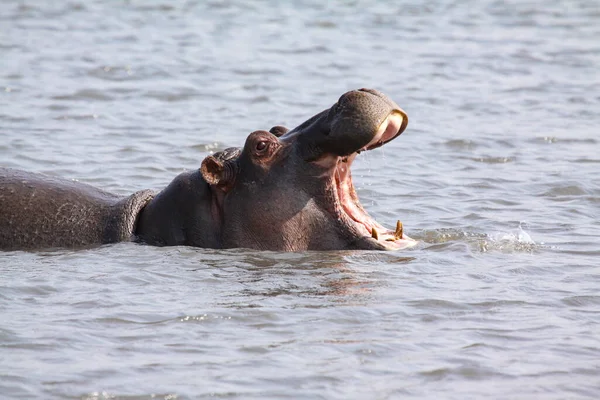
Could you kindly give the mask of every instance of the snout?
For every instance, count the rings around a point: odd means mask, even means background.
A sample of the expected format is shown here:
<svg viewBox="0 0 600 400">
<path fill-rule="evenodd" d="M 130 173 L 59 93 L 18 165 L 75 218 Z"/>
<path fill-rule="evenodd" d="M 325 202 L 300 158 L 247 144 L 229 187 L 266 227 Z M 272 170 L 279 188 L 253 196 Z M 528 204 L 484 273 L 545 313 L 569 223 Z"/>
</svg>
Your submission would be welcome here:
<svg viewBox="0 0 600 400">
<path fill-rule="evenodd" d="M 408 121 L 407 115 L 395 102 L 379 91 L 371 89 L 361 89 L 348 92 L 342 95 L 336 103 L 328 109 L 316 115 L 285 135 L 282 139 L 297 139 L 297 144 L 306 161 L 312 161 L 328 155 L 343 157 L 362 151 L 378 147 L 392 140 L 401 134 L 406 128 Z"/>
<path fill-rule="evenodd" d="M 378 147 L 392 140 L 401 134 L 406 128 L 408 121 L 407 115 L 396 103 L 381 92 L 371 89 L 361 89 L 345 93 L 329 111 L 330 127 L 329 138 L 337 142 L 337 155 L 342 156 L 348 155 L 360 150 Z"/>
</svg>

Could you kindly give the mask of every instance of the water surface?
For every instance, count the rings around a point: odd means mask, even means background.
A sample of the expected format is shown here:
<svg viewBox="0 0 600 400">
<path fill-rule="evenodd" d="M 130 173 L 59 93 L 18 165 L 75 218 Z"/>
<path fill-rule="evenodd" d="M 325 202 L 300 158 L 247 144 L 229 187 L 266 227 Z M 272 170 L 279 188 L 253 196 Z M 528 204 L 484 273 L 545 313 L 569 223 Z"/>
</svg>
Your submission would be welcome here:
<svg viewBox="0 0 600 400">
<path fill-rule="evenodd" d="M 409 113 L 409 129 L 398 139 L 355 160 L 353 175 L 362 203 L 377 220 L 391 227 L 401 218 L 408 234 L 422 241 L 416 249 L 400 252 L 312 252 L 293 254 L 239 250 L 220 251 L 182 247 L 160 248 L 127 243 L 77 250 L 0 253 L 0 398 L 112 399 L 191 398 L 262 399 L 537 398 L 600 398 L 600 268 L 599 264 L 600 148 L 598 135 L 600 100 L 600 8 L 595 1 L 548 2 L 450 1 L 408 2 L 342 1 L 211 1 L 95 1 L 79 2 L 4 1 L 0 7 L 0 164 L 78 180 L 124 195 L 146 188 L 160 189 L 181 171 L 198 168 L 204 156 L 229 146 L 241 146 L 249 132 L 281 124 L 292 127 L 330 105 L 346 90 L 370 86 L 384 91 Z"/>
</svg>

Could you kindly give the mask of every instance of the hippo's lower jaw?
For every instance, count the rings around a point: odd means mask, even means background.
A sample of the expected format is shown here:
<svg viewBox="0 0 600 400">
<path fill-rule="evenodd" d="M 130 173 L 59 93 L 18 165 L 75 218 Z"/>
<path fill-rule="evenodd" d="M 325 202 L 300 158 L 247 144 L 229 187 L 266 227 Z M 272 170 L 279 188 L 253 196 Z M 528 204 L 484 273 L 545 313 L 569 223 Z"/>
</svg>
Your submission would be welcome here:
<svg viewBox="0 0 600 400">
<path fill-rule="evenodd" d="M 354 188 L 351 176 L 350 169 L 352 162 L 361 151 L 369 150 L 379 147 L 393 139 L 402 132 L 402 126 L 406 121 L 400 113 L 391 113 L 381 125 L 371 141 L 364 147 L 347 157 L 336 157 L 332 183 L 331 187 L 333 192 L 335 207 L 335 214 L 359 237 L 363 247 L 370 249 L 393 250 L 400 250 L 415 246 L 418 242 L 403 233 L 402 225 L 399 220 L 395 230 L 390 230 L 384 227 L 368 215 L 360 203 Z"/>
</svg>

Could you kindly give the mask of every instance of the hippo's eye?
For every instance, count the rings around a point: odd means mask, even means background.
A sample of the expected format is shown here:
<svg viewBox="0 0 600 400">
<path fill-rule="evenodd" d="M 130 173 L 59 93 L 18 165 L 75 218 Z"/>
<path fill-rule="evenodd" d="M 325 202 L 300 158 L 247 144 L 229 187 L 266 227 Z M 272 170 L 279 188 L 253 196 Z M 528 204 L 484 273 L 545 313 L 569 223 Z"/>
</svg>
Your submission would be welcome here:
<svg viewBox="0 0 600 400">
<path fill-rule="evenodd" d="M 264 151 L 267 147 L 267 142 L 265 141 L 258 141 L 256 145 L 256 150 L 260 152 Z"/>
</svg>

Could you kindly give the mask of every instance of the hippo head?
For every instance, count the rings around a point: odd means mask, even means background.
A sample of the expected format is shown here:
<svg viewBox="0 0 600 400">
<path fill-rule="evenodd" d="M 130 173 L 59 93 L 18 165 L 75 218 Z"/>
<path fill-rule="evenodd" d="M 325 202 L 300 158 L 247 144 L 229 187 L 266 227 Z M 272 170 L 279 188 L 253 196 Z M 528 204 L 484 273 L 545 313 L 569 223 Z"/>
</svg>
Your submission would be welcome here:
<svg viewBox="0 0 600 400">
<path fill-rule="evenodd" d="M 397 104 L 378 91 L 367 89 L 346 92 L 334 105 L 309 119 L 291 131 L 279 126 L 267 131 L 255 131 L 248 136 L 243 149 L 230 149 L 220 154 L 207 157 L 202 164 L 201 173 L 216 194 L 212 212 L 221 222 L 222 248 L 243 247 L 256 249 L 288 251 L 358 249 L 403 249 L 417 243 L 402 233 L 402 227 L 399 221 L 396 230 L 388 230 L 371 218 L 360 204 L 351 179 L 350 167 L 355 157 L 360 153 L 383 145 L 400 135 L 405 130 L 408 120 L 406 114 Z"/>
</svg>

